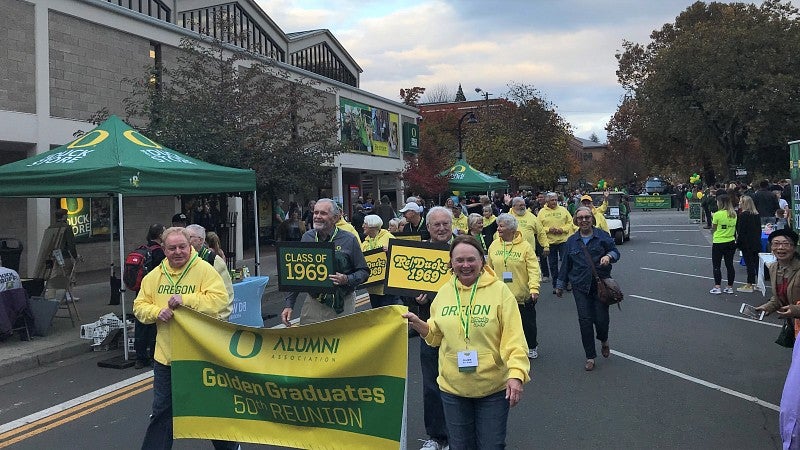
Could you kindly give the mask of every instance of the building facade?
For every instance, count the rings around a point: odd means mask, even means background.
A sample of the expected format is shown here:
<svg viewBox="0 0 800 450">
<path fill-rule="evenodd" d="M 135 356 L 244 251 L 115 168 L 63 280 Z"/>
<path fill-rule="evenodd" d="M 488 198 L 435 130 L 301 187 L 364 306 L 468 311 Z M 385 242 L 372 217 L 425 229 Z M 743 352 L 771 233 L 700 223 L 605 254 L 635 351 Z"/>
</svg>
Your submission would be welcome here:
<svg viewBox="0 0 800 450">
<path fill-rule="evenodd" d="M 351 152 L 340 154 L 331 167 L 330 185 L 321 191 L 349 207 L 359 196 L 389 194 L 393 198 L 402 199 L 402 187 L 399 176 L 403 168 L 404 129 L 414 126 L 419 116 L 416 109 L 359 89 L 361 68 L 328 29 L 285 33 L 253 0 L 0 0 L 0 97 L 0 164 L 18 161 L 74 140 L 76 132 L 92 129 L 91 116 L 102 108 L 124 117 L 124 99 L 133 92 L 125 79 L 141 76 L 148 65 L 175 63 L 181 39 L 204 33 L 274 62 L 299 78 L 311 78 L 319 82 L 316 88 L 327 91 L 326 106 L 337 107 L 341 140 L 354 139 L 353 118 L 357 116 L 372 127 L 370 136 Z M 0 231 L 0 236 L 20 239 L 25 245 L 20 268 L 24 276 L 35 263 L 41 238 L 52 220 L 53 208 L 64 205 L 67 199 L 30 199 L 0 198 L 0 210 L 8 213 Z M 148 225 L 154 222 L 169 223 L 171 216 L 182 208 L 176 197 L 126 198 L 125 249 L 142 241 Z M 74 231 L 88 231 L 88 237 L 78 248 L 85 260 L 80 270 L 97 270 L 119 259 L 108 246 L 109 225 L 96 222 L 82 229 L 74 222 Z M 98 217 L 108 213 L 109 206 L 100 199 L 89 202 Z M 227 36 L 215 18 L 226 17 L 237 30 Z M 230 203 L 232 209 L 241 209 L 241 201 Z M 274 197 L 291 193 L 268 193 Z M 241 247 L 234 253 L 241 258 Z"/>
</svg>

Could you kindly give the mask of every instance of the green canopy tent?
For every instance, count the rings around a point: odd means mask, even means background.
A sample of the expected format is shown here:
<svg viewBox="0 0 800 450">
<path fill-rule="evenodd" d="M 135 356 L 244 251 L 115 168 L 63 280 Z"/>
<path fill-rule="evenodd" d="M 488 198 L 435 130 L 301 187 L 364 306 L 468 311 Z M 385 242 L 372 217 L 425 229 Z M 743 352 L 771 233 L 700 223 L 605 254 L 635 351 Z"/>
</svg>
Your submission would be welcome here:
<svg viewBox="0 0 800 450">
<path fill-rule="evenodd" d="M 464 159 L 460 159 L 451 167 L 439 175 L 450 177 L 449 186 L 452 191 L 469 192 L 484 192 L 496 189 L 503 189 L 508 188 L 508 183 L 504 180 L 484 173 L 476 169 L 467 163 Z"/>
<path fill-rule="evenodd" d="M 123 196 L 153 196 L 231 192 L 253 192 L 256 230 L 256 249 L 258 249 L 258 226 L 255 171 L 214 165 L 187 156 L 162 146 L 141 134 L 113 114 L 97 127 L 72 142 L 26 159 L 0 166 L 0 197 L 96 197 L 117 196 L 119 230 L 119 267 L 125 267 Z M 256 250 L 256 274 L 260 268 L 259 254 Z M 125 300 L 122 294 L 122 312 L 125 317 Z M 128 359 L 127 344 L 124 358 Z M 127 343 L 127 332 L 123 326 L 125 337 Z"/>
</svg>

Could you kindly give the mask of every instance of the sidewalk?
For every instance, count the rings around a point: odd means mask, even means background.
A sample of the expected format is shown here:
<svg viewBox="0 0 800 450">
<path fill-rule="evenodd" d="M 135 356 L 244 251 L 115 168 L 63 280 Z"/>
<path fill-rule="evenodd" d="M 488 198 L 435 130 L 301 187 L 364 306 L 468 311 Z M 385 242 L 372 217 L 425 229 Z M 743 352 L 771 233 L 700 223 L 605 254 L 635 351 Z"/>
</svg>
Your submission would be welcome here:
<svg viewBox="0 0 800 450">
<path fill-rule="evenodd" d="M 111 295 L 108 269 L 78 274 L 78 284 L 74 289 L 74 295 L 80 299 L 76 304 L 80 318 L 73 327 L 65 309 L 58 311 L 46 336 L 33 336 L 31 341 L 20 341 L 17 334 L 0 343 L 0 375 L 7 376 L 93 351 L 91 345 L 93 341 L 80 338 L 80 325 L 95 322 L 101 316 L 111 312 L 121 318 L 122 314 L 121 305 L 108 305 Z M 261 274 L 270 277 L 269 283 L 262 300 L 262 314 L 274 314 L 282 309 L 282 294 L 277 292 L 277 271 L 275 257 L 275 246 L 262 246 L 260 254 Z M 255 275 L 254 262 L 254 251 L 245 252 L 243 264 L 250 268 L 251 274 Z M 127 314 L 132 312 L 133 296 L 131 292 L 125 292 L 125 306 Z M 110 358 L 124 352 L 120 349 L 106 352 Z"/>
</svg>

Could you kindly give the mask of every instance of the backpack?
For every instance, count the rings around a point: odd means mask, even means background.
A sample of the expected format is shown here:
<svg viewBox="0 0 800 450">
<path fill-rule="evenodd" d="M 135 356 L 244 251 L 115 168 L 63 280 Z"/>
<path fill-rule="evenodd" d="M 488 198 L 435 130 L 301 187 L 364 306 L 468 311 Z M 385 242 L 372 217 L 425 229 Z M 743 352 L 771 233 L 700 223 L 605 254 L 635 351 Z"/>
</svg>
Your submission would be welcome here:
<svg viewBox="0 0 800 450">
<path fill-rule="evenodd" d="M 157 244 L 150 246 L 142 245 L 128 254 L 126 257 L 122 276 L 125 286 L 129 289 L 138 292 L 140 288 L 142 279 L 151 270 L 152 260 L 152 251 L 160 246 Z"/>
</svg>

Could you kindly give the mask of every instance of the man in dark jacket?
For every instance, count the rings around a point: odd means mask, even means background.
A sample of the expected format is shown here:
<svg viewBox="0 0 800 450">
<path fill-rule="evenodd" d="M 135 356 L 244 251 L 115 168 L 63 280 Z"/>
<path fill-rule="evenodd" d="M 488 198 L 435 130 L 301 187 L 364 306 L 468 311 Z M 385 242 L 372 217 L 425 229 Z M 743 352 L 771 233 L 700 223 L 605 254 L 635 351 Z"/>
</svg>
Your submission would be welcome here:
<svg viewBox="0 0 800 450">
<path fill-rule="evenodd" d="M 762 225 L 769 223 L 775 223 L 775 212 L 780 208 L 777 196 L 769 189 L 770 185 L 768 180 L 762 180 L 759 185 L 759 190 L 754 193 L 752 197 L 757 210 L 758 210 Z"/>
</svg>

